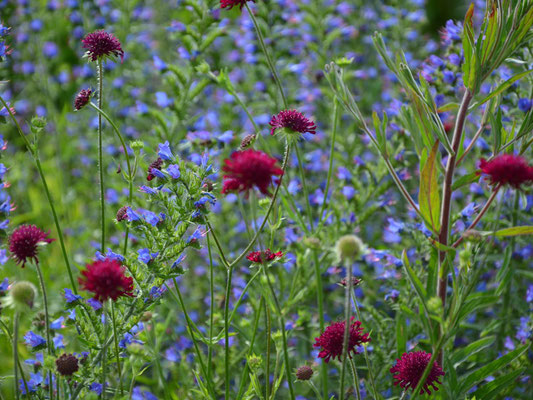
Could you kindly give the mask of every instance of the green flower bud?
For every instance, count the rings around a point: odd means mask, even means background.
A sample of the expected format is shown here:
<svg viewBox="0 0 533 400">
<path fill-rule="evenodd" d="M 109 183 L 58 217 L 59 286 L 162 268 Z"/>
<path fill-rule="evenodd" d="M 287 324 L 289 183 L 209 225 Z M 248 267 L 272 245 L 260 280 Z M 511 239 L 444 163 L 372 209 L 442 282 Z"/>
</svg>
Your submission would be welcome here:
<svg viewBox="0 0 533 400">
<path fill-rule="evenodd" d="M 23 308 L 26 307 L 33 308 L 34 302 L 36 295 L 36 289 L 34 285 L 30 282 L 26 281 L 21 281 L 12 285 L 9 294 L 15 306 Z"/>
<path fill-rule="evenodd" d="M 341 260 L 353 259 L 362 252 L 364 245 L 360 238 L 354 235 L 345 235 L 340 238 L 337 242 L 336 246 L 336 250 L 338 255 Z"/>
<path fill-rule="evenodd" d="M 261 356 L 258 356 L 254 354 L 253 354 L 247 358 L 248 366 L 253 373 L 258 371 L 257 370 L 261 367 L 263 361 Z"/>
</svg>

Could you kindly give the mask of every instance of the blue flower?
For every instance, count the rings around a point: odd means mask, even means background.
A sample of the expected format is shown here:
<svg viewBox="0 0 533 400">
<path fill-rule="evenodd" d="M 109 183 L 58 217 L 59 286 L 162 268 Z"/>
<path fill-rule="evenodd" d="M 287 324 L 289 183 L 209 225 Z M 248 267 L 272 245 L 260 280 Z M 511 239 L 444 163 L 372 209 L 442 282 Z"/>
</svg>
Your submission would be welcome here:
<svg viewBox="0 0 533 400">
<path fill-rule="evenodd" d="M 532 100 L 528 98 L 522 98 L 518 100 L 518 108 L 523 112 L 527 112 L 531 109 L 532 105 Z"/>
<path fill-rule="evenodd" d="M 65 288 L 64 291 L 65 292 L 64 296 L 66 300 L 67 304 L 73 303 L 77 301 L 82 299 L 82 296 L 74 294 L 71 289 Z"/>
<path fill-rule="evenodd" d="M 63 323 L 65 319 L 63 316 L 61 316 L 50 324 L 50 329 L 58 330 L 59 329 L 64 328 Z"/>
<path fill-rule="evenodd" d="M 95 382 L 89 386 L 89 389 L 99 395 L 102 394 L 103 386 L 102 384 Z"/>
<path fill-rule="evenodd" d="M 36 373 L 30 373 L 30 379 L 25 381 L 27 385 L 29 393 L 30 392 L 35 392 L 37 391 L 37 387 L 41 385 L 43 381 L 42 375 L 38 372 Z M 26 385 L 25 385 L 23 380 L 21 378 L 19 381 L 20 385 L 20 389 L 22 394 L 27 394 L 26 389 Z"/>
<path fill-rule="evenodd" d="M 172 164 L 167 167 L 167 171 L 169 174 L 173 179 L 177 179 L 180 178 L 181 175 L 179 167 L 177 164 Z"/>
<path fill-rule="evenodd" d="M 147 264 L 151 261 L 156 258 L 159 253 L 158 252 L 154 253 L 151 253 L 149 249 L 145 248 L 138 250 L 138 260 L 143 263 Z"/>
<path fill-rule="evenodd" d="M 173 155 L 170 149 L 169 143 L 167 140 L 165 143 L 161 144 L 159 144 L 159 148 L 158 155 L 160 157 L 164 160 L 171 160 L 173 157 Z"/>
<path fill-rule="evenodd" d="M 60 349 L 65 348 L 65 345 L 63 341 L 64 338 L 63 335 L 59 334 L 53 338 L 53 342 L 55 349 Z"/>
<path fill-rule="evenodd" d="M 141 185 L 139 189 L 141 192 L 146 193 L 150 195 L 154 195 L 158 193 L 158 191 L 157 190 L 152 188 L 145 185 Z M 151 172 L 152 174 L 158 176 L 155 172 L 154 174 L 155 171 L 159 171 L 160 174 L 162 172 L 153 168 L 152 167 Z M 164 173 L 163 176 L 164 178 Z"/>
<path fill-rule="evenodd" d="M 46 344 L 46 340 L 42 337 L 38 335 L 31 331 L 29 331 L 24 337 L 26 344 L 27 345 L 35 349 L 37 348 L 44 347 Z"/>
<path fill-rule="evenodd" d="M 185 258 L 186 257 L 185 254 L 181 254 L 183 255 L 180 255 L 176 261 L 172 264 L 171 268 L 173 269 L 177 267 Z"/>
<path fill-rule="evenodd" d="M 141 209 L 139 211 L 142 215 L 145 221 L 151 225 L 154 226 L 156 226 L 160 221 L 159 217 L 154 213 L 150 211 Z M 128 214 L 129 216 L 129 211 Z"/>
<path fill-rule="evenodd" d="M 95 311 L 100 309 L 102 308 L 102 304 L 97 300 L 92 298 L 90 299 L 88 299 L 87 302 Z"/>
<path fill-rule="evenodd" d="M 9 287 L 9 283 L 8 278 L 4 278 L 4 279 L 0 285 L 0 292 L 7 291 Z"/>
</svg>

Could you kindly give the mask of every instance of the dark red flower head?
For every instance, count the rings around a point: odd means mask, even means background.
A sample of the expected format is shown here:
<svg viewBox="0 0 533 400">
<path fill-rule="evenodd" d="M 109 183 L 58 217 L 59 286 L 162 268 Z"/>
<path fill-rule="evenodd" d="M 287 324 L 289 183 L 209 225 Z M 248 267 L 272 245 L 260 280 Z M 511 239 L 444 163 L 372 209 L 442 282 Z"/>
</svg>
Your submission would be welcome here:
<svg viewBox="0 0 533 400">
<path fill-rule="evenodd" d="M 246 258 L 254 263 L 262 264 L 265 261 L 271 261 L 277 258 L 281 258 L 284 254 L 280 251 L 275 253 L 273 252 L 269 249 L 268 249 L 264 251 L 263 252 L 259 251 L 252 252 L 248 254 Z"/>
<path fill-rule="evenodd" d="M 117 260 L 109 259 L 105 259 L 101 261 L 99 260 L 87 265 L 85 270 L 81 271 L 83 276 L 79 278 L 79 282 L 82 288 L 93 293 L 96 300 L 105 301 L 109 299 L 115 300 L 122 296 L 133 296 L 133 278 L 125 276 L 124 272 L 125 268 Z"/>
<path fill-rule="evenodd" d="M 75 110 L 79 110 L 81 109 L 88 104 L 89 101 L 92 93 L 92 89 L 84 89 L 79 92 L 76 97 L 75 100 L 74 104 Z"/>
<path fill-rule="evenodd" d="M 128 218 L 127 213 L 127 210 L 128 206 L 123 206 L 117 211 L 116 218 L 118 222 L 129 219 Z"/>
<path fill-rule="evenodd" d="M 222 169 L 225 172 L 222 193 L 226 193 L 235 191 L 240 192 L 246 192 L 255 186 L 264 194 L 269 194 L 268 188 L 272 181 L 274 176 L 282 176 L 283 170 L 277 166 L 277 160 L 262 152 L 251 149 L 243 151 L 234 152 L 229 159 L 225 159 Z"/>
<path fill-rule="evenodd" d="M 57 371 L 63 376 L 71 376 L 79 370 L 78 359 L 72 354 L 63 354 L 55 360 Z"/>
<path fill-rule="evenodd" d="M 509 185 L 517 189 L 523 184 L 525 184 L 533 182 L 533 169 L 523 157 L 509 154 L 502 154 L 489 161 L 482 159 L 480 161 L 480 165 L 481 173 L 487 175 L 490 179 L 490 185 Z"/>
<path fill-rule="evenodd" d="M 255 2 L 255 0 L 220 0 L 220 4 L 221 8 L 225 8 L 232 9 L 233 7 L 238 5 L 240 7 L 241 11 L 247 1 L 250 1 Z"/>
<path fill-rule="evenodd" d="M 341 360 L 343 348 L 345 321 L 330 324 L 326 329 L 315 341 L 314 347 L 321 347 L 323 350 L 319 353 L 318 357 L 323 358 L 326 363 L 330 362 L 330 358 Z M 349 339 L 347 352 L 351 359 L 351 354 L 359 354 L 355 347 L 365 343 L 370 342 L 369 333 L 363 334 L 363 329 L 360 321 L 355 321 L 350 325 L 349 334 Z M 352 316 L 352 321 L 355 319 Z"/>
<path fill-rule="evenodd" d="M 18 263 L 22 263 L 23 269 L 28 259 L 33 259 L 37 264 L 38 262 L 37 253 L 38 255 L 38 245 L 41 243 L 50 243 L 56 239 L 48 238 L 49 232 L 45 233 L 34 225 L 22 225 L 14 230 L 9 240 L 9 249 Z"/>
<path fill-rule="evenodd" d="M 118 39 L 114 35 L 102 30 L 99 30 L 88 34 L 82 39 L 83 46 L 82 47 L 87 50 L 87 55 L 92 62 L 105 57 L 120 57 L 123 62 L 124 52 Z"/>
<path fill-rule="evenodd" d="M 276 115 L 272 116 L 271 120 L 269 124 L 271 128 L 270 134 L 273 135 L 277 129 L 282 128 L 286 128 L 299 133 L 303 133 L 307 132 L 312 134 L 316 134 L 316 127 L 315 123 L 308 119 L 301 113 L 295 110 L 283 110 Z"/>
<path fill-rule="evenodd" d="M 418 384 L 421 377 L 432 356 L 432 354 L 421 351 L 404 353 L 401 358 L 396 360 L 397 362 L 395 366 L 390 369 L 390 371 L 393 375 L 395 385 L 399 384 L 401 388 L 414 390 Z M 438 389 L 435 385 L 435 383 L 441 384 L 440 377 L 445 375 L 441 367 L 435 362 L 419 394 L 426 392 L 431 395 L 429 388 L 430 385 L 436 392 Z"/>
<path fill-rule="evenodd" d="M 159 156 L 158 159 L 150 164 L 148 170 L 147 180 L 149 181 L 153 180 L 156 176 L 153 174 L 152 173 L 152 169 L 160 169 L 163 164 L 163 161 Z"/>
</svg>

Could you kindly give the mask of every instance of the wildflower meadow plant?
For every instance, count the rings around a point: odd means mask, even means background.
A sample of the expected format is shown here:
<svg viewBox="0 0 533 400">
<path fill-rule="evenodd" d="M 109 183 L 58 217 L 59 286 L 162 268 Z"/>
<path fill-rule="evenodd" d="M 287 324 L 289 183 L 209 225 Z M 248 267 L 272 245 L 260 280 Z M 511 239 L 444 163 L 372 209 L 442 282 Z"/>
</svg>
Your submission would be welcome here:
<svg viewBox="0 0 533 400">
<path fill-rule="evenodd" d="M 533 395 L 531 346 L 533 298 L 533 217 L 532 0 L 450 1 L 444 11 L 435 2 L 415 0 L 384 1 L 196 0 L 157 2 L 97 1 L 0 2 L 0 65 L 5 72 L 0 83 L 0 288 L 0 399 L 399 399 L 530 399 Z M 464 14 L 464 20 L 438 21 L 444 12 Z"/>
</svg>

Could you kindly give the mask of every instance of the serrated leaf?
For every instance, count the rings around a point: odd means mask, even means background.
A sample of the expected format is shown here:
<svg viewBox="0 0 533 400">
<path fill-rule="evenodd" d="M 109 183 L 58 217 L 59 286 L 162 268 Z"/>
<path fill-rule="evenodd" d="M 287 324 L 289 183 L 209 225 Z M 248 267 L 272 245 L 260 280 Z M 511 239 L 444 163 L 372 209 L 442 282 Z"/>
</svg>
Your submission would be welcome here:
<svg viewBox="0 0 533 400">
<path fill-rule="evenodd" d="M 458 389 L 457 398 L 463 397 L 471 388 L 491 375 L 502 369 L 507 365 L 519 357 L 527 351 L 529 347 L 529 343 L 514 350 L 491 362 L 467 375 L 465 378 L 460 381 Z"/>
<path fill-rule="evenodd" d="M 419 203 L 420 212 L 430 224 L 430 228 L 436 233 L 440 228 L 440 195 L 438 185 L 438 176 L 437 155 L 439 144 L 437 140 L 432 148 L 427 160 L 421 168 L 420 175 Z"/>
</svg>

